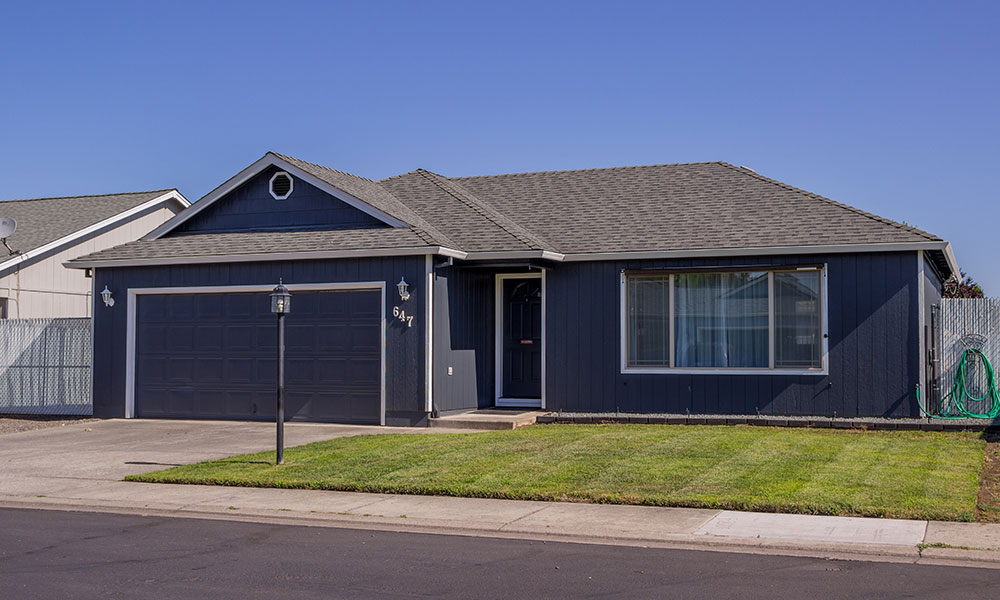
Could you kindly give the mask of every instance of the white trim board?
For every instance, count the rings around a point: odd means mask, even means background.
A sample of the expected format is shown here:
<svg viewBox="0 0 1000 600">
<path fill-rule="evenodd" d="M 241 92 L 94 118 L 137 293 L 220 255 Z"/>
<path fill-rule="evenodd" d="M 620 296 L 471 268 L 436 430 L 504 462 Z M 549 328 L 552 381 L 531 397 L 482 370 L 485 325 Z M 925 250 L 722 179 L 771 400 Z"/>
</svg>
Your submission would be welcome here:
<svg viewBox="0 0 1000 600">
<path fill-rule="evenodd" d="M 245 183 L 265 169 L 273 165 L 310 184 L 363 212 L 393 227 L 407 227 L 408 225 L 344 191 L 310 174 L 291 163 L 269 152 L 212 191 L 190 207 L 147 235 L 144 239 L 158 239 L 181 225 L 236 188 Z"/>
<path fill-rule="evenodd" d="M 136 360 L 136 340 L 137 328 L 136 317 L 138 296 L 147 295 L 172 295 L 206 293 L 232 293 L 269 292 L 273 289 L 273 285 L 231 285 L 223 286 L 168 287 L 150 288 L 127 288 L 127 300 L 125 398 L 125 418 L 135 418 Z M 387 337 L 386 308 L 386 290 L 384 281 L 371 281 L 369 282 L 350 282 L 295 284 L 286 284 L 288 291 L 358 290 L 379 290 L 381 297 L 381 322 L 380 425 L 385 426 L 386 408 L 386 349 Z"/>
<path fill-rule="evenodd" d="M 494 325 L 495 351 L 495 386 L 494 401 L 496 407 L 536 407 L 546 409 L 546 309 L 547 299 L 545 269 L 540 272 L 528 273 L 498 273 L 495 277 L 495 320 Z M 509 279 L 535 279 L 541 279 L 542 307 L 541 322 L 541 398 L 503 398 L 503 281 Z"/>
<path fill-rule="evenodd" d="M 498 251 L 494 252 L 472 251 L 467 254 L 466 260 L 497 260 L 520 259 L 528 259 L 535 258 L 560 262 L 564 260 L 565 256 L 561 253 L 539 250 L 532 251 Z"/>
<path fill-rule="evenodd" d="M 0 270 L 4 270 L 55 250 L 68 245 L 77 240 L 126 220 L 149 209 L 154 208 L 160 204 L 173 200 L 184 209 L 191 205 L 177 190 L 171 190 L 146 202 L 58 239 L 13 257 L 0 263 Z"/>
<path fill-rule="evenodd" d="M 434 332 L 433 326 L 434 306 L 434 283 L 435 277 L 433 264 L 434 260 L 433 256 L 427 255 L 425 259 L 425 347 L 425 384 L 426 388 L 425 407 L 425 412 L 432 413 L 433 409 L 433 354 Z"/>
</svg>

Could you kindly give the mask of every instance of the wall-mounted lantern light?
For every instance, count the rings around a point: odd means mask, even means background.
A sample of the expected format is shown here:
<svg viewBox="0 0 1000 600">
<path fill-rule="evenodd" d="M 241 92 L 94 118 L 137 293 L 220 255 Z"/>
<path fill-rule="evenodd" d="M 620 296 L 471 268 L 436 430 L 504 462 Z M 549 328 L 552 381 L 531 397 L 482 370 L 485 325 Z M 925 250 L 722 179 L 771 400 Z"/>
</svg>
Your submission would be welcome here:
<svg viewBox="0 0 1000 600">
<path fill-rule="evenodd" d="M 111 307 L 115 304 L 115 300 L 112 296 L 112 292 L 105 286 L 104 290 L 100 293 L 102 297 L 103 301 L 107 307 Z"/>
<path fill-rule="evenodd" d="M 397 286 L 400 297 L 402 301 L 407 301 L 410 297 L 408 290 L 408 284 L 401 276 L 401 279 Z"/>
</svg>

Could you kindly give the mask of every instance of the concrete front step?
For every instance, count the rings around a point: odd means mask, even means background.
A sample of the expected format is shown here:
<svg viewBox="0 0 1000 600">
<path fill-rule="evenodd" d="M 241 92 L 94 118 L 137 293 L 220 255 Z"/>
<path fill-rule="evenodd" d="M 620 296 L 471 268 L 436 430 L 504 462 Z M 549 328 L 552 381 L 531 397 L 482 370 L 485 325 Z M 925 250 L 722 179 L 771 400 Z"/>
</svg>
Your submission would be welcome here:
<svg viewBox="0 0 1000 600">
<path fill-rule="evenodd" d="M 428 419 L 430 427 L 440 427 L 452 429 L 491 430 L 512 430 L 527 426 L 534 425 L 539 416 L 546 414 L 546 411 L 519 411 L 483 409 L 436 417 Z"/>
</svg>

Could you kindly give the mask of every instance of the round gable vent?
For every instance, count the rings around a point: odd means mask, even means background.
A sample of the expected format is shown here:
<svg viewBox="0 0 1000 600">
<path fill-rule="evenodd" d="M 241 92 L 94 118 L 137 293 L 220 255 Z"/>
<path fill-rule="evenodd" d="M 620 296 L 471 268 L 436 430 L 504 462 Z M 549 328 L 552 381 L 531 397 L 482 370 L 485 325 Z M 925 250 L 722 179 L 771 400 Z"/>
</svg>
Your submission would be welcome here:
<svg viewBox="0 0 1000 600">
<path fill-rule="evenodd" d="M 270 194 L 277 200 L 283 200 L 289 197 L 293 189 L 293 178 L 286 172 L 282 171 L 274 174 L 270 180 Z"/>
</svg>

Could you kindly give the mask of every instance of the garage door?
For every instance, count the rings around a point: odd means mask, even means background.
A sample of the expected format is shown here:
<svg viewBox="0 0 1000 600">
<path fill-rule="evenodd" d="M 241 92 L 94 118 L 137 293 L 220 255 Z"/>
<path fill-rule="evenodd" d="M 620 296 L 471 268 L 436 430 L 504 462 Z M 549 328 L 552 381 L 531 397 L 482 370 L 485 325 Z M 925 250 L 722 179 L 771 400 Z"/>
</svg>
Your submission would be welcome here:
<svg viewBox="0 0 1000 600">
<path fill-rule="evenodd" d="M 137 297 L 135 410 L 138 417 L 273 420 L 275 413 L 276 358 L 276 318 L 270 311 L 268 293 L 253 293 L 142 295 Z M 286 319 L 286 419 L 295 420 L 379 424 L 381 411 L 381 294 L 379 290 L 293 292 L 292 312 Z"/>
</svg>

